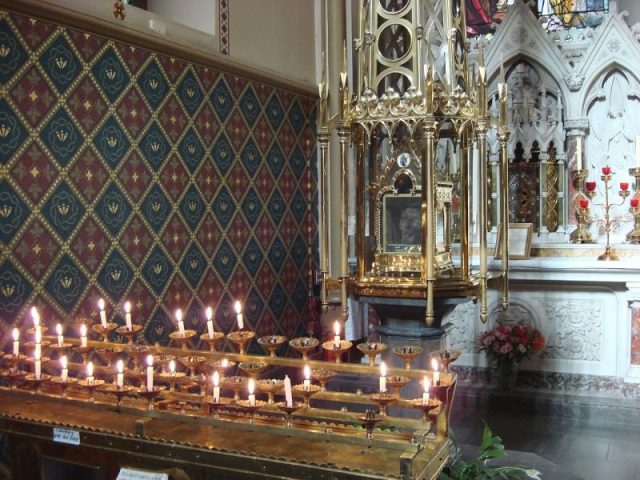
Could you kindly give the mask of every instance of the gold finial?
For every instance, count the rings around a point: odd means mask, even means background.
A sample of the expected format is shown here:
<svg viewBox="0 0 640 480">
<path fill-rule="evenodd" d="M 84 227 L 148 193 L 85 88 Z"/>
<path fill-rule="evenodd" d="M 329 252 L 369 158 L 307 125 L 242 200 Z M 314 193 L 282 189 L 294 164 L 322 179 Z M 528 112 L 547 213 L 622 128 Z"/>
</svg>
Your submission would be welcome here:
<svg viewBox="0 0 640 480">
<path fill-rule="evenodd" d="M 320 127 L 324 129 L 328 127 L 327 110 L 328 86 L 327 84 L 326 73 L 325 52 L 323 50 L 322 55 L 322 66 L 321 81 L 318 85 L 319 89 L 319 96 L 320 100 L 319 105 L 320 113 L 319 111 Z"/>
<path fill-rule="evenodd" d="M 349 106 L 349 99 L 348 76 L 348 71 L 346 41 L 345 39 L 343 42 L 343 60 L 342 67 L 340 75 L 340 91 L 341 97 L 340 118 L 342 121 L 346 120 Z"/>
</svg>

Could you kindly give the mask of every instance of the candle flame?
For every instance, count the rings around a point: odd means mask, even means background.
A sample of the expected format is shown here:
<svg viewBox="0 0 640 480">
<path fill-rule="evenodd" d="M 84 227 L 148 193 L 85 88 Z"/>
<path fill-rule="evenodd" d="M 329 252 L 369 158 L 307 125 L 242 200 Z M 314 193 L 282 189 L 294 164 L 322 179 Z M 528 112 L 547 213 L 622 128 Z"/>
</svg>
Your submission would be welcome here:
<svg viewBox="0 0 640 480">
<path fill-rule="evenodd" d="M 121 374 L 122 373 L 123 373 L 124 368 L 124 364 L 122 359 L 119 359 L 117 363 L 117 372 Z"/>
<path fill-rule="evenodd" d="M 93 375 L 94 367 L 92 362 L 89 362 L 87 365 L 86 369 L 87 371 L 87 376 L 89 377 L 93 377 Z"/>
<path fill-rule="evenodd" d="M 41 358 L 41 351 L 38 349 L 37 348 L 34 352 L 34 359 L 36 360 L 40 360 Z"/>
<path fill-rule="evenodd" d="M 255 386 L 255 382 L 253 378 L 250 378 L 248 382 L 248 391 L 249 395 L 253 395 L 254 394 Z"/>
<path fill-rule="evenodd" d="M 127 301 L 124 303 L 124 307 L 125 313 L 130 313 L 131 311 L 131 305 L 129 301 Z"/>
<path fill-rule="evenodd" d="M 57 335 L 62 335 L 62 326 L 59 322 L 56 326 L 56 331 Z"/>
<path fill-rule="evenodd" d="M 385 363 L 386 362 L 381 362 L 380 365 L 380 372 L 382 377 L 386 377 L 387 373 L 387 367 Z"/>
<path fill-rule="evenodd" d="M 425 376 L 424 375 L 423 382 L 424 392 L 427 393 L 429 393 L 430 384 L 429 377 Z"/>
<path fill-rule="evenodd" d="M 334 331 L 336 336 L 340 334 L 340 325 L 338 321 L 335 321 L 334 326 Z"/>
<path fill-rule="evenodd" d="M 40 325 L 40 318 L 39 313 L 36 307 L 34 306 L 33 306 L 30 311 L 34 324 L 36 327 Z"/>
<path fill-rule="evenodd" d="M 220 378 L 218 371 L 215 371 L 212 376 L 212 382 L 214 387 L 218 387 L 219 386 Z"/>
<path fill-rule="evenodd" d="M 182 321 L 183 316 L 182 311 L 180 308 L 178 308 L 175 313 L 175 318 L 176 316 L 177 321 Z"/>
<path fill-rule="evenodd" d="M 306 380 L 310 380 L 311 374 L 310 366 L 306 365 L 304 367 L 304 376 Z"/>
<path fill-rule="evenodd" d="M 227 368 L 229 364 L 229 363 L 228 359 L 224 358 L 221 363 L 221 364 L 223 368 Z"/>
<path fill-rule="evenodd" d="M 205 311 L 205 315 L 208 321 L 212 319 L 212 309 L 209 305 L 209 307 L 207 307 Z"/>
<path fill-rule="evenodd" d="M 18 328 L 14 328 L 12 332 L 13 339 L 14 341 L 18 341 L 20 336 L 20 332 Z"/>
<path fill-rule="evenodd" d="M 62 356 L 60 359 L 61 368 L 63 369 L 67 369 L 68 367 L 68 361 L 66 356 Z"/>
<path fill-rule="evenodd" d="M 172 359 L 169 363 L 169 370 L 171 374 L 175 373 L 176 365 L 175 361 L 173 360 Z"/>
<path fill-rule="evenodd" d="M 82 324 L 80 328 L 80 332 L 82 337 L 86 337 L 87 335 L 87 328 L 85 324 Z"/>
<path fill-rule="evenodd" d="M 154 360 L 153 355 L 149 354 L 146 359 L 147 365 L 149 366 L 153 366 L 153 364 Z"/>
<path fill-rule="evenodd" d="M 436 358 L 432 358 L 431 362 L 432 366 L 432 370 L 435 372 L 437 372 L 439 369 L 439 363 L 437 359 Z"/>
<path fill-rule="evenodd" d="M 236 314 L 240 314 L 242 310 L 241 303 L 238 301 L 236 301 L 234 305 L 234 307 Z"/>
<path fill-rule="evenodd" d="M 98 306 L 100 311 L 103 311 L 105 308 L 105 303 L 104 299 L 100 298 L 98 302 Z"/>
</svg>

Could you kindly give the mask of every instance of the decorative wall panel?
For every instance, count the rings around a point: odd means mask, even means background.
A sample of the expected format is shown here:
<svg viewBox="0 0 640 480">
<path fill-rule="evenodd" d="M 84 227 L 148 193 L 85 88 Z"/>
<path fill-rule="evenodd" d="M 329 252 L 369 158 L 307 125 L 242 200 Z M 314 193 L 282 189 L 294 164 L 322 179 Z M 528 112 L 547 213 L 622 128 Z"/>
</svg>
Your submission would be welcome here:
<svg viewBox="0 0 640 480">
<path fill-rule="evenodd" d="M 110 319 L 122 323 L 122 302 L 132 300 L 135 321 L 144 324 L 144 340 L 165 344 L 174 328 L 173 309 L 180 307 L 187 311 L 186 326 L 203 332 L 203 307 L 215 306 L 217 327 L 227 331 L 235 324 L 231 304 L 238 298 L 245 306 L 245 319 L 260 333 L 279 333 L 291 336 L 304 329 L 304 316 L 310 279 L 311 253 L 316 234 L 314 169 L 315 143 L 311 121 L 316 103 L 313 98 L 85 32 L 7 12 L 0 12 L 0 289 L 0 332 L 25 321 L 27 309 L 35 303 L 42 311 L 46 324 L 74 324 L 78 315 L 96 319 L 96 299 L 105 297 Z"/>
</svg>

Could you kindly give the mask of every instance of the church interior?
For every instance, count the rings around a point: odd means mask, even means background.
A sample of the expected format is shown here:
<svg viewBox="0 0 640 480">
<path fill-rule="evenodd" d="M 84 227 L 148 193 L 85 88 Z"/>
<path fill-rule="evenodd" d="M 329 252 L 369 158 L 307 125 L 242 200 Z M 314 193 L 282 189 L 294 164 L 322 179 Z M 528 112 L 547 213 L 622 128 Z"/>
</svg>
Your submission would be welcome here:
<svg viewBox="0 0 640 480">
<path fill-rule="evenodd" d="M 640 480 L 640 73 L 640 2 L 623 0 L 0 0 L 0 480 L 127 479 L 485 479 Z"/>
</svg>

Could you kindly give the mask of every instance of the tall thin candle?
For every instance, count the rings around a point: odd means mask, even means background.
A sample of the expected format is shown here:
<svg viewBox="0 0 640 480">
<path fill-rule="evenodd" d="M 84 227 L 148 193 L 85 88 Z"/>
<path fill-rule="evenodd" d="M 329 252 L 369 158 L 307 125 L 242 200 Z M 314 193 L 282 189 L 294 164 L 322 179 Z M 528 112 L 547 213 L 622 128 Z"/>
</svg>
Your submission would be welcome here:
<svg viewBox="0 0 640 480">
<path fill-rule="evenodd" d="M 208 334 L 210 339 L 213 339 L 214 335 L 214 331 L 212 317 L 213 312 L 211 307 L 207 307 L 205 311 L 205 315 L 207 319 L 207 324 Z"/>
<path fill-rule="evenodd" d="M 253 378 L 249 378 L 248 385 L 248 402 L 249 406 L 255 406 L 255 401 L 256 401 L 254 392 L 255 390 L 255 382 Z"/>
<path fill-rule="evenodd" d="M 122 359 L 119 359 L 117 363 L 116 388 L 122 388 L 124 385 L 124 364 Z"/>
<path fill-rule="evenodd" d="M 100 298 L 98 302 L 100 319 L 102 327 L 107 329 L 107 323 L 105 307 L 105 303 L 104 299 Z"/>
<path fill-rule="evenodd" d="M 428 405 L 429 403 L 429 391 L 430 385 L 428 376 L 424 376 L 423 381 L 423 385 L 424 389 L 423 393 L 422 402 L 423 405 Z"/>
<path fill-rule="evenodd" d="M 14 328 L 12 333 L 13 339 L 13 354 L 15 357 L 19 356 L 19 342 L 20 332 L 18 328 Z"/>
<path fill-rule="evenodd" d="M 132 331 L 131 307 L 130 301 L 126 301 L 124 305 L 126 327 L 128 331 Z"/>
<path fill-rule="evenodd" d="M 380 393 L 385 393 L 387 392 L 386 379 L 387 373 L 387 369 L 386 365 L 384 361 L 383 360 L 380 364 L 380 370 L 379 389 Z"/>
<path fill-rule="evenodd" d="M 213 399 L 215 403 L 219 403 L 220 399 L 220 385 L 219 387 L 220 379 L 219 373 L 220 372 L 216 371 L 213 374 L 212 378 L 213 390 Z"/>
<path fill-rule="evenodd" d="M 87 373 L 86 380 L 88 384 L 93 384 L 95 379 L 94 378 L 93 373 L 94 375 L 94 367 L 92 362 L 91 361 L 87 363 L 86 371 Z"/>
<path fill-rule="evenodd" d="M 304 368 L 304 375 L 303 388 L 305 391 L 309 391 L 311 383 L 310 380 L 311 373 L 309 365 L 305 365 Z"/>
<path fill-rule="evenodd" d="M 34 375 L 36 380 L 40 380 L 41 378 L 41 353 L 39 349 L 35 351 L 34 356 Z"/>
<path fill-rule="evenodd" d="M 292 386 L 290 378 L 286 374 L 284 381 L 286 406 L 289 407 L 293 407 L 292 392 Z"/>
<path fill-rule="evenodd" d="M 181 337 L 185 337 L 185 332 L 184 327 L 182 310 L 181 309 L 177 309 L 175 313 L 175 317 L 176 317 L 179 334 Z"/>
<path fill-rule="evenodd" d="M 61 382 L 67 382 L 68 376 L 68 362 L 67 357 L 63 355 L 60 359 L 61 371 L 61 373 L 60 378 Z"/>
<path fill-rule="evenodd" d="M 436 358 L 432 358 L 431 364 L 432 362 L 433 376 L 433 381 L 434 385 L 439 385 L 440 383 L 440 379 L 439 364 Z"/>
<path fill-rule="evenodd" d="M 146 376 L 146 385 L 147 391 L 153 391 L 154 380 L 153 375 L 153 370 L 154 370 L 153 366 L 154 360 L 153 355 L 149 354 L 146 359 L 147 363 Z"/>
<path fill-rule="evenodd" d="M 335 321 L 334 326 L 334 341 L 333 339 L 334 348 L 338 349 L 341 347 L 340 330 L 340 325 L 338 321 Z"/>
<path fill-rule="evenodd" d="M 56 326 L 57 339 L 57 343 L 58 347 L 62 347 L 64 342 L 63 332 L 62 330 L 62 326 L 59 322 Z"/>
<path fill-rule="evenodd" d="M 236 313 L 238 328 L 239 330 L 243 330 L 244 326 L 243 318 L 242 309 L 241 305 L 239 301 L 236 301 L 234 306 Z"/>
<path fill-rule="evenodd" d="M 85 324 L 82 324 L 80 328 L 81 338 L 81 347 L 87 347 L 87 328 Z"/>
</svg>

